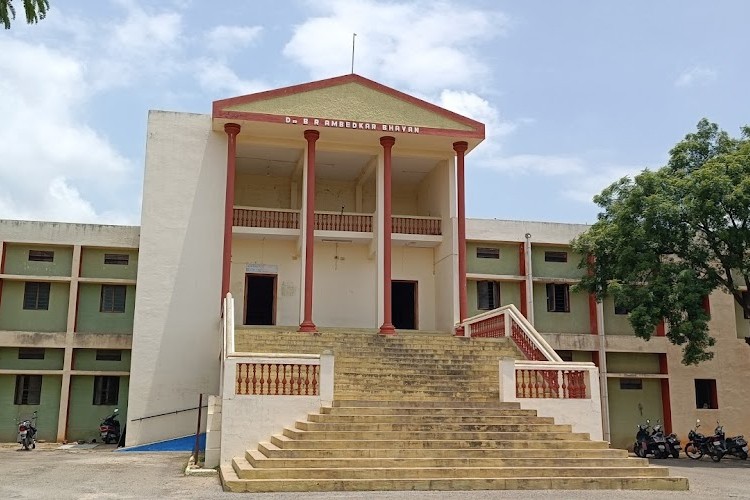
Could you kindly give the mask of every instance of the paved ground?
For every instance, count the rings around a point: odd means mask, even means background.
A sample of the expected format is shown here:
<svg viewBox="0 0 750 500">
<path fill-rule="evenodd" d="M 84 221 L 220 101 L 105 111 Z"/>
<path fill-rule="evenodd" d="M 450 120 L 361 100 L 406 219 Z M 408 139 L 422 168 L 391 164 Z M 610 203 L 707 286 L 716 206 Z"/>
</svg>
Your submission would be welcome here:
<svg viewBox="0 0 750 500">
<path fill-rule="evenodd" d="M 232 494 L 222 492 L 216 477 L 186 477 L 182 474 L 187 458 L 186 454 L 163 453 L 112 453 L 112 446 L 102 446 L 86 450 L 58 450 L 56 445 L 41 445 L 35 450 L 27 452 L 17 450 L 16 446 L 0 445 L 0 499 L 58 499 L 159 499 L 163 498 L 200 499 L 250 498 L 258 500 L 288 500 L 302 498 L 313 500 L 343 499 L 411 500 L 424 499 L 479 500 L 505 498 L 544 499 L 623 499 L 686 498 L 686 492 L 556 491 L 531 491 L 522 493 L 515 491 L 465 492 L 391 492 L 279 494 Z M 750 498 L 750 460 L 744 462 L 729 458 L 716 465 L 706 458 L 698 461 L 682 458 L 678 460 L 664 460 L 652 462 L 670 466 L 672 475 L 686 476 L 690 479 L 691 490 L 688 494 L 705 498 Z"/>
</svg>

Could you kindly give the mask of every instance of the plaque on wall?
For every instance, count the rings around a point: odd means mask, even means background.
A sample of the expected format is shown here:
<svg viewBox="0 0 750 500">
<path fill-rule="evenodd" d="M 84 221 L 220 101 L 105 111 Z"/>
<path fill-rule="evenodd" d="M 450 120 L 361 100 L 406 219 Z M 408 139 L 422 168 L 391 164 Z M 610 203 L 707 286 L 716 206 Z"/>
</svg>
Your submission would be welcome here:
<svg viewBox="0 0 750 500">
<path fill-rule="evenodd" d="M 246 273 L 261 274 L 278 274 L 278 265 L 247 263 L 245 270 Z"/>
</svg>

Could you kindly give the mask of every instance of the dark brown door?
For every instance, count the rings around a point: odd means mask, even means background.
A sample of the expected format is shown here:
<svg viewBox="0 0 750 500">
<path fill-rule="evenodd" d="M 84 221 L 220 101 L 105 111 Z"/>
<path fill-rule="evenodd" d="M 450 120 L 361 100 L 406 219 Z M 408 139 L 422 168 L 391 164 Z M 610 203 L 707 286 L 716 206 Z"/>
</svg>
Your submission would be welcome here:
<svg viewBox="0 0 750 500">
<path fill-rule="evenodd" d="M 392 320 L 393 324 L 396 329 L 417 329 L 417 281 L 392 281 Z"/>
</svg>

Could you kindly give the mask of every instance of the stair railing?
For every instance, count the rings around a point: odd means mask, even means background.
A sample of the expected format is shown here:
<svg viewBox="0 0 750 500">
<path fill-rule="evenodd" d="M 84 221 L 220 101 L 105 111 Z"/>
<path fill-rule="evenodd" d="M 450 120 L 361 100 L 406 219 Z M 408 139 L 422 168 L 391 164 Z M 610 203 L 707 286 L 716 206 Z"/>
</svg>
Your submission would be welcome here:
<svg viewBox="0 0 750 500">
<path fill-rule="evenodd" d="M 528 360 L 541 361 L 562 362 L 562 359 L 512 303 L 475 316 L 466 320 L 462 324 L 465 336 L 477 338 L 497 338 L 504 337 L 511 338 Z"/>
</svg>

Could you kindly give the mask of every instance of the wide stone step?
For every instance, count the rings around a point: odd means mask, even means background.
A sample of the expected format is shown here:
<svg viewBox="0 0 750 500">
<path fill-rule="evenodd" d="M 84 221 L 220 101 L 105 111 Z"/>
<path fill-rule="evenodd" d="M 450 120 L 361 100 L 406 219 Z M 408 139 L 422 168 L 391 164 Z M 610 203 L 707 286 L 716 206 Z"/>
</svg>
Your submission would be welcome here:
<svg viewBox="0 0 750 500">
<path fill-rule="evenodd" d="M 270 458 L 259 450 L 248 450 L 245 455 L 245 460 L 256 468 L 396 468 L 421 467 L 528 467 L 645 467 L 649 465 L 648 459 L 623 457 L 619 458 L 603 458 L 558 457 L 546 458 L 536 457 L 532 458 L 468 457 L 396 457 L 374 458 L 327 458 L 323 457 L 303 458 Z"/>
<path fill-rule="evenodd" d="M 426 431 L 366 431 L 360 430 L 352 431 L 342 430 L 320 431 L 305 431 L 285 426 L 283 430 L 284 435 L 293 439 L 313 441 L 334 440 L 398 440 L 402 439 L 421 440 L 442 440 L 446 439 L 459 440 L 491 440 L 495 441 L 518 440 L 531 441 L 554 440 L 564 440 L 575 441 L 588 439 L 588 434 L 582 433 L 573 433 L 564 431 L 558 432 L 553 431 L 528 433 L 522 435 L 516 432 L 488 431 L 453 431 L 449 430 L 443 431 L 438 430 Z"/>
<path fill-rule="evenodd" d="M 683 491 L 688 489 L 688 479 L 675 477 L 608 477 L 547 478 L 541 477 L 511 478 L 464 478 L 442 477 L 415 479 L 312 479 L 242 480 L 228 463 L 220 468 L 222 483 L 225 490 L 236 492 L 302 492 L 325 491 L 396 491 L 415 490 L 428 491 L 493 490 L 520 490 L 543 489 L 578 490 L 628 489 L 651 490 L 676 490 Z"/>
<path fill-rule="evenodd" d="M 456 391 L 434 390 L 419 390 L 419 387 L 412 390 L 376 387 L 367 386 L 342 388 L 336 385 L 335 392 L 335 397 L 346 398 L 369 397 L 374 400 L 381 398 L 386 401 L 390 400 L 394 397 L 401 397 L 406 399 L 430 401 L 437 403 L 444 401 L 448 398 L 455 400 L 470 402 L 480 402 L 491 404 L 499 399 L 498 391 L 489 392 L 485 391 Z"/>
<path fill-rule="evenodd" d="M 350 423 L 357 424 L 368 424 L 401 423 L 406 422 L 418 424 L 430 424 L 434 425 L 445 424 L 470 424 L 474 423 L 491 424 L 503 424 L 507 425 L 532 423 L 537 424 L 554 424 L 554 419 L 549 417 L 509 416 L 497 416 L 457 415 L 453 414 L 447 415 L 438 415 L 426 414 L 416 415 L 400 414 L 378 415 L 367 414 L 349 415 L 339 415 L 312 413 L 306 417 L 309 422 L 340 424 Z"/>
<path fill-rule="evenodd" d="M 363 423 L 319 422 L 297 421 L 295 425 L 295 429 L 307 431 L 335 431 L 346 432 L 357 431 L 380 432 L 437 432 L 444 433 L 477 432 L 522 433 L 537 433 L 560 432 L 572 432 L 571 425 L 564 425 L 533 423 L 514 424 L 504 423 L 493 424 L 484 422 L 466 422 L 462 423 L 440 422 L 436 423 L 412 422 L 407 421 L 384 423 L 367 422 Z"/>
<path fill-rule="evenodd" d="M 480 458 L 519 459 L 554 458 L 569 459 L 582 458 L 628 458 L 628 451 L 603 447 L 593 448 L 562 448 L 556 447 L 534 448 L 434 448 L 429 449 L 421 448 L 414 449 L 408 448 L 349 448 L 293 449 L 281 448 L 270 442 L 261 442 L 257 449 L 269 458 L 333 458 L 337 459 L 358 458 L 424 458 L 428 457 L 443 458 Z M 281 436 L 279 438 L 289 439 Z"/>
<path fill-rule="evenodd" d="M 441 477 L 470 478 L 576 477 L 587 477 L 591 476 L 606 477 L 668 477 L 668 468 L 643 466 L 624 467 L 453 467 L 449 469 L 437 467 L 356 468 L 352 467 L 340 468 L 289 468 L 285 469 L 269 468 L 256 468 L 239 456 L 232 463 L 234 469 L 240 479 L 406 479 L 417 479 Z"/>
<path fill-rule="evenodd" d="M 449 400 L 436 402 L 400 399 L 380 400 L 368 400 L 364 399 L 358 400 L 336 399 L 332 402 L 332 407 L 337 408 L 359 408 L 386 407 L 394 409 L 404 409 L 408 408 L 417 409 L 452 409 L 456 408 L 467 409 L 486 409 L 488 408 L 500 410 L 520 410 L 520 403 L 516 402 L 473 402 L 469 403 L 461 400 Z"/>
<path fill-rule="evenodd" d="M 607 442 L 570 438 L 571 434 L 567 434 L 559 439 L 538 440 L 516 439 L 464 439 L 453 436 L 449 438 L 426 438 L 422 436 L 415 436 L 408 438 L 393 438 L 375 439 L 353 436 L 324 439 L 298 439 L 285 434 L 271 436 L 271 443 L 280 448 L 287 449 L 354 449 L 358 448 L 389 449 L 409 448 L 416 449 L 445 449 L 464 448 L 475 449 L 486 448 L 495 449 L 500 448 L 523 449 L 527 448 L 572 449 L 598 449 L 607 448 Z"/>
<path fill-rule="evenodd" d="M 357 416 L 361 415 L 384 416 L 407 415 L 411 418 L 418 416 L 423 417 L 457 416 L 474 418 L 479 417 L 527 417 L 536 417 L 536 410 L 526 409 L 506 409 L 491 407 L 483 408 L 469 407 L 432 408 L 424 407 L 395 407 L 385 406 L 381 407 L 373 406 L 364 406 L 360 407 L 321 407 L 319 412 L 323 415 Z"/>
</svg>

